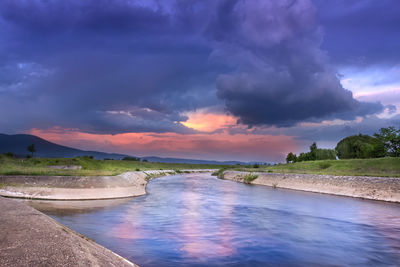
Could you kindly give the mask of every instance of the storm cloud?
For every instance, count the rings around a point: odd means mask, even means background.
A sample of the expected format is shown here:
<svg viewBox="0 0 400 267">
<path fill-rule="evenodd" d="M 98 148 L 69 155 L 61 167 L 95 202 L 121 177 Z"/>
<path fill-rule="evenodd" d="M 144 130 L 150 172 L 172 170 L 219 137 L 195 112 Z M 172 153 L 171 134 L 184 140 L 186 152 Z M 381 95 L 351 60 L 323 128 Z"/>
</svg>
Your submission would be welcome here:
<svg viewBox="0 0 400 267">
<path fill-rule="evenodd" d="M 281 1 L 264 0 L 244 1 L 155 1 L 101 0 L 41 1 L 3 0 L 0 4 L 0 132 L 16 132 L 34 128 L 47 128 L 56 126 L 94 133 L 151 132 L 166 132 L 189 133 L 195 131 L 178 123 L 186 120 L 185 112 L 212 106 L 221 106 L 238 118 L 241 124 L 289 126 L 304 121 L 318 121 L 329 118 L 350 119 L 380 112 L 385 108 L 379 103 L 366 103 L 355 100 L 351 92 L 343 88 L 334 69 L 330 65 L 328 55 L 320 48 L 323 40 L 323 32 L 319 25 L 316 9 L 309 0 Z"/>
<path fill-rule="evenodd" d="M 348 65 L 367 66 L 373 64 L 397 64 L 400 59 L 400 55 L 397 50 L 400 45 L 400 31 L 398 25 L 400 25 L 400 2 L 395 0 L 382 0 L 378 1 L 370 0 L 363 1 L 353 0 L 333 0 L 329 1 L 321 0 L 312 0 L 318 10 L 318 20 L 324 31 L 324 41 L 321 47 L 329 52 L 332 62 L 336 65 Z"/>
<path fill-rule="evenodd" d="M 258 125 L 290 126 L 302 121 L 316 121 L 331 118 L 337 118 L 351 120 L 356 117 L 381 112 L 384 107 L 379 103 L 363 103 L 354 99 L 351 92 L 342 87 L 335 70 L 329 65 L 328 57 L 320 48 L 322 37 L 322 32 L 316 21 L 316 11 L 310 1 L 242 1 L 218 14 L 223 18 L 218 18 L 213 26 L 216 31 L 216 40 L 228 43 L 239 53 L 247 56 L 237 58 L 236 64 L 242 67 L 233 73 L 219 75 L 217 82 L 218 96 L 225 101 L 226 107 L 231 113 L 240 118 L 240 122 L 249 126 Z M 219 34 L 229 32 L 225 35 Z"/>
</svg>

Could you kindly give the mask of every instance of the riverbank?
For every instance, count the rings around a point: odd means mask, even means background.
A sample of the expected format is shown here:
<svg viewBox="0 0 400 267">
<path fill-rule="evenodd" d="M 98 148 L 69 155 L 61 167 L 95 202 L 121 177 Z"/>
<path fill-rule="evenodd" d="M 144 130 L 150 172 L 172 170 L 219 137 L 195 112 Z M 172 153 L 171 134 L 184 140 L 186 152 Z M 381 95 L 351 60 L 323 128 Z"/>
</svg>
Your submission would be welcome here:
<svg viewBox="0 0 400 267">
<path fill-rule="evenodd" d="M 44 214 L 16 200 L 8 199 L 0 197 L 0 266 L 84 266 L 138 266 L 85 237 L 58 223 Z"/>
<path fill-rule="evenodd" d="M 281 188 L 336 195 L 392 202 L 400 202 L 400 178 L 378 177 L 354 176 L 341 176 L 327 175 L 305 174 L 289 174 L 254 172 L 232 171 L 224 171 L 219 177 L 224 179 L 252 184 L 269 186 L 275 188 Z"/>
<path fill-rule="evenodd" d="M 138 196 L 146 194 L 146 186 L 148 181 L 157 177 L 171 175 L 179 173 L 208 172 L 216 171 L 209 169 L 196 169 L 194 170 L 184 170 L 180 171 L 168 170 L 156 170 L 127 172 L 114 176 L 0 176 L 0 196 L 8 197 L 32 199 L 45 200 L 92 200 L 107 199 L 124 198 Z"/>
<path fill-rule="evenodd" d="M 170 170 L 181 171 L 189 169 L 219 169 L 227 165 L 198 164 L 180 163 L 169 163 L 147 162 L 132 160 L 98 160 L 87 157 L 65 158 L 16 158 L 0 154 L 0 175 L 16 175 L 39 176 L 114 176 L 125 172 L 138 171 L 165 170 Z"/>
</svg>

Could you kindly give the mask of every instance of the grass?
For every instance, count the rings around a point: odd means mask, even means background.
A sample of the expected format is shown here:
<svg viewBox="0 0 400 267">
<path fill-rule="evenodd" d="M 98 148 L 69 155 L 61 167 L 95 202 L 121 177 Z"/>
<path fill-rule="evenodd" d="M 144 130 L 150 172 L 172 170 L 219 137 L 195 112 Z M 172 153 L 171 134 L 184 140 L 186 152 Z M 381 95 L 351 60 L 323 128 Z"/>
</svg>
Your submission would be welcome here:
<svg viewBox="0 0 400 267">
<path fill-rule="evenodd" d="M 315 174 L 343 175 L 344 176 L 372 176 L 395 177 L 400 177 L 400 158 L 392 158 L 388 157 L 386 158 L 362 159 L 332 160 L 310 161 L 285 164 L 280 164 L 273 166 L 260 166 L 260 168 L 243 168 L 241 170 L 262 172 L 285 173 Z"/>
<path fill-rule="evenodd" d="M 132 161 L 114 160 L 95 160 L 83 157 L 73 158 L 41 158 L 19 159 L 3 155 L 0 155 L 0 175 L 41 175 L 78 176 L 115 175 L 128 171 L 143 170 L 174 170 L 178 173 L 182 173 L 184 169 L 220 169 L 215 174 L 222 178 L 223 172 L 228 169 L 234 169 L 248 171 L 282 173 L 326 174 L 350 176 L 354 175 L 361 176 L 371 176 L 400 177 L 400 158 L 353 159 L 345 160 L 330 160 L 312 161 L 284 164 L 280 164 L 273 166 L 267 166 L 261 165 L 256 168 L 252 168 L 252 166 L 229 166 L 223 165 L 189 164 L 157 163 Z M 81 170 L 49 169 L 49 165 L 76 165 L 83 166 Z"/>
<path fill-rule="evenodd" d="M 180 173 L 182 169 L 217 169 L 227 167 L 222 165 L 194 164 L 157 163 L 133 161 L 115 160 L 96 160 L 85 157 L 69 158 L 40 158 L 20 159 L 11 157 L 4 155 L 0 155 L 0 175 L 38 175 L 71 176 L 86 176 L 109 175 L 116 175 L 128 171 L 143 170 L 141 171 L 152 170 L 174 170 Z M 49 169 L 50 165 L 77 165 L 82 166 L 82 170 Z"/>
</svg>

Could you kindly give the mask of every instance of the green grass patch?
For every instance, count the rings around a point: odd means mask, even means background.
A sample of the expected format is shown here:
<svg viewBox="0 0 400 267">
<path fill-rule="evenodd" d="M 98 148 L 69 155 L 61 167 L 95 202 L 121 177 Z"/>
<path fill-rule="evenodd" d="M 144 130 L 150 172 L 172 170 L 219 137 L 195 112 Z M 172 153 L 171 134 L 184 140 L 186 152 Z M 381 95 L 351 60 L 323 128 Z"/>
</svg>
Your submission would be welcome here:
<svg viewBox="0 0 400 267">
<path fill-rule="evenodd" d="M 400 177 L 400 158 L 387 157 L 385 158 L 361 159 L 324 160 L 300 162 L 296 163 L 280 164 L 273 166 L 264 166 L 256 171 L 280 173 L 289 173 L 312 174 L 318 174 L 352 176 L 370 176 L 393 177 Z M 251 171 L 253 169 L 247 169 L 247 171 Z"/>
<path fill-rule="evenodd" d="M 181 173 L 183 169 L 218 169 L 226 166 L 222 165 L 202 164 L 190 164 L 168 163 L 158 163 L 123 160 L 95 160 L 88 157 L 66 158 L 35 158 L 23 159 L 0 155 L 0 175 L 39 175 L 62 176 L 87 176 L 110 175 L 117 175 L 124 172 L 131 171 L 140 170 L 144 171 L 149 170 L 174 170 L 178 173 Z M 48 168 L 55 165 L 61 166 L 72 165 L 82 166 L 82 169 L 78 170 L 54 169 Z"/>
</svg>

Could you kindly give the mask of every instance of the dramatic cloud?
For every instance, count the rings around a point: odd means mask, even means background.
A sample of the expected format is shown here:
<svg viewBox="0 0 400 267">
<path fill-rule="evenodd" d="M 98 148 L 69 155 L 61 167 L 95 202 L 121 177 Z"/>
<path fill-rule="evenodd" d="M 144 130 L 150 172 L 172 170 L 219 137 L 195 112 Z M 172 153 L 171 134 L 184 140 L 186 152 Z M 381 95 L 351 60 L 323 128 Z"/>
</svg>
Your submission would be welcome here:
<svg viewBox="0 0 400 267">
<path fill-rule="evenodd" d="M 393 90 L 398 90 L 398 47 L 400 43 L 397 26 L 400 22 L 398 1 L 292 0 L 172 0 L 168 1 L 150 0 L 84 0 L 55 1 L 37 0 L 1 0 L 0 5 L 0 132 L 10 133 L 27 132 L 34 129 L 53 129 L 57 127 L 97 136 L 128 134 L 161 134 L 159 138 L 175 141 L 187 135 L 187 141 L 198 134 L 211 137 L 202 139 L 204 148 L 206 141 L 230 152 L 233 158 L 236 151 L 221 145 L 222 140 L 231 140 L 230 147 L 249 147 L 243 144 L 245 137 L 265 134 L 269 138 L 256 139 L 269 142 L 271 135 L 289 134 L 294 129 L 298 139 L 310 139 L 320 126 L 308 128 L 312 125 L 323 125 L 327 121 L 340 121 L 342 125 L 361 119 L 365 122 L 374 119 L 377 125 L 383 125 L 387 118 L 395 116 L 398 99 L 391 97 Z M 163 146 L 172 142 L 155 142 L 163 151 Z M 167 134 L 179 136 L 172 140 Z M 233 137 L 240 132 L 242 139 Z M 269 151 L 276 156 L 282 152 Z M 209 148 L 216 153 L 225 154 Z"/>
<path fill-rule="evenodd" d="M 218 97 L 224 100 L 228 110 L 240 118 L 240 122 L 251 126 L 261 124 L 283 126 L 290 126 L 302 121 L 332 118 L 353 119 L 357 116 L 363 116 L 383 111 L 383 106 L 379 103 L 361 103 L 354 99 L 351 92 L 343 88 L 335 72 L 329 65 L 328 60 L 324 52 L 320 50 L 321 36 L 321 31 L 316 22 L 316 11 L 310 1 L 239 1 L 235 6 L 231 4 L 221 12 L 213 27 L 217 41 L 229 43 L 237 53 L 247 55 L 237 58 L 236 64 L 242 67 L 237 72 L 218 76 Z"/>
<path fill-rule="evenodd" d="M 400 2 L 396 0 L 367 0 L 363 1 L 353 0 L 312 0 L 318 10 L 318 19 L 321 25 L 324 29 L 324 40 L 322 47 L 329 52 L 334 63 L 340 65 L 345 65 L 349 64 L 353 65 L 364 66 L 372 64 L 398 64 L 400 57 L 398 50 L 400 43 L 399 24 L 400 26 Z"/>
<path fill-rule="evenodd" d="M 111 1 L 12 1 L 5 0 L 0 3 L 1 47 L 0 52 L 2 74 L 0 76 L 1 111 L 10 114 L 7 118 L 1 118 L 1 131 L 20 131 L 32 126 L 44 128 L 57 125 L 69 128 L 78 128 L 87 132 L 111 133 L 151 131 L 158 132 L 191 132 L 179 122 L 183 122 L 188 118 L 180 114 L 215 105 L 223 105 L 244 124 L 291 125 L 301 121 L 331 117 L 352 118 L 382 111 L 382 105 L 361 103 L 353 99 L 352 94 L 343 88 L 319 47 L 322 39 L 322 34 L 316 19 L 316 10 L 309 0 L 282 1 L 173 1 L 160 3 L 156 1 L 143 2 L 122 0 Z"/>
<path fill-rule="evenodd" d="M 9 118 L 2 118 L 1 130 L 22 130 L 31 123 L 37 127 L 51 127 L 55 125 L 61 125 L 68 128 L 78 128 L 90 132 L 107 132 L 111 133 L 148 131 L 163 132 L 168 131 L 183 132 L 187 131 L 183 126 L 174 122 L 185 120 L 179 113 L 218 103 L 215 93 L 216 69 L 209 65 L 208 58 L 211 49 L 199 42 L 197 37 L 186 30 L 177 10 L 172 14 L 157 5 L 142 6 L 133 1 L 120 1 L 53 1 L 1 1 L 0 6 L 0 25 L 2 29 L 0 55 L 2 59 L 0 68 L 6 70 L 5 74 L 0 76 L 1 111 L 9 114 Z M 177 9 L 181 6 L 173 6 Z"/>
</svg>

